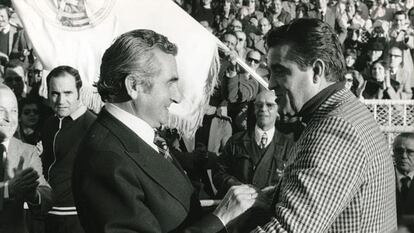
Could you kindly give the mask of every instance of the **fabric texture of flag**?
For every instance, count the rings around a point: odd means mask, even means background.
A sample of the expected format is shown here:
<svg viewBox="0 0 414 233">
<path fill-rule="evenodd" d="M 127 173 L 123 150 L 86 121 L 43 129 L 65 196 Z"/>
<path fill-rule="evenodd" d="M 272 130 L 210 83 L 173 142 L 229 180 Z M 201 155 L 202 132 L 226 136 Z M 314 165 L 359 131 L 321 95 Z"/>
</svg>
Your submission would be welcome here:
<svg viewBox="0 0 414 233">
<path fill-rule="evenodd" d="M 208 103 L 210 95 L 216 82 L 219 66 L 216 38 L 171 0 L 32 0 L 13 0 L 13 5 L 22 21 L 26 32 L 46 70 L 50 70 L 59 65 L 69 65 L 79 70 L 85 86 L 82 91 L 83 102 L 91 108 L 99 108 L 102 104 L 98 95 L 92 86 L 99 76 L 100 61 L 105 49 L 109 47 L 116 37 L 125 32 L 135 29 L 150 29 L 164 35 L 178 46 L 177 65 L 181 81 L 180 85 L 184 98 L 180 104 L 173 104 L 170 109 L 170 117 L 168 127 L 178 129 L 188 137 L 193 136 L 197 127 L 201 124 L 204 113 L 204 108 Z"/>
</svg>

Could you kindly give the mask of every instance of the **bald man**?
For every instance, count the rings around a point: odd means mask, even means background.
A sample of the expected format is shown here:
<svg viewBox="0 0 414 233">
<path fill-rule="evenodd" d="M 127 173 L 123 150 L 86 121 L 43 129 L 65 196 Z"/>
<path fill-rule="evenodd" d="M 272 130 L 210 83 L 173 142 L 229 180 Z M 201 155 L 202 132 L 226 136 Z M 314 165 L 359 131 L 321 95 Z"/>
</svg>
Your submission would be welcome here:
<svg viewBox="0 0 414 233">
<path fill-rule="evenodd" d="M 39 156 L 40 152 L 36 147 L 24 143 L 13 137 L 18 124 L 18 107 L 16 98 L 11 89 L 4 85 L 0 84 L 0 232 L 5 233 L 27 233 L 28 231 L 25 225 L 24 216 L 23 203 L 27 202 L 30 210 L 39 213 L 45 213 L 49 208 L 51 201 L 51 189 L 42 175 L 42 164 Z"/>
<path fill-rule="evenodd" d="M 243 131 L 235 134 L 228 140 L 220 157 L 217 168 L 214 170 L 213 181 L 218 190 L 218 195 L 224 195 L 231 186 L 243 184 L 251 184 L 257 188 L 262 189 L 277 184 L 278 181 L 283 171 L 284 165 L 286 161 L 286 155 L 288 151 L 293 144 L 293 141 L 282 134 L 275 128 L 275 123 L 278 116 L 277 110 L 278 108 L 275 101 L 276 97 L 273 91 L 264 90 L 259 93 L 256 98 L 254 104 L 254 110 L 256 121 L 254 128 Z"/>
</svg>

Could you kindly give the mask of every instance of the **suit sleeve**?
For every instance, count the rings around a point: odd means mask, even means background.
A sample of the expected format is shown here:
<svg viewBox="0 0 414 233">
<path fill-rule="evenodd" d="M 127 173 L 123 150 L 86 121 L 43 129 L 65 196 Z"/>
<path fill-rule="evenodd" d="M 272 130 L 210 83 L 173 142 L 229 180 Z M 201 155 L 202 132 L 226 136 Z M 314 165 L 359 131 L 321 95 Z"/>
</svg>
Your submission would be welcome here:
<svg viewBox="0 0 414 233">
<path fill-rule="evenodd" d="M 349 203 L 362 183 L 366 165 L 366 155 L 359 136 L 353 127 L 342 119 L 332 117 L 321 121 L 319 125 L 311 126 L 310 133 L 303 135 L 297 149 L 296 158 L 292 165 L 287 167 L 275 200 L 277 201 L 275 207 L 274 218 L 262 228 L 267 231 L 276 230 L 273 232 L 328 232 L 332 224 Z"/>
<path fill-rule="evenodd" d="M 92 152 L 82 153 L 82 155 L 90 153 L 94 159 L 77 161 L 75 165 L 73 184 L 75 201 L 82 226 L 84 227 L 86 232 L 92 232 L 113 233 L 117 232 L 130 233 L 142 232 L 153 233 L 158 233 L 162 232 L 160 224 L 149 208 L 145 204 L 145 195 L 151 195 L 145 192 L 139 178 L 134 170 L 136 167 L 132 166 L 128 161 L 120 158 L 116 153 L 108 151 L 101 151 L 99 152 Z M 208 233 L 217 232 L 224 227 L 218 218 L 210 215 L 191 226 L 180 226 L 178 232 L 203 232 Z"/>
</svg>

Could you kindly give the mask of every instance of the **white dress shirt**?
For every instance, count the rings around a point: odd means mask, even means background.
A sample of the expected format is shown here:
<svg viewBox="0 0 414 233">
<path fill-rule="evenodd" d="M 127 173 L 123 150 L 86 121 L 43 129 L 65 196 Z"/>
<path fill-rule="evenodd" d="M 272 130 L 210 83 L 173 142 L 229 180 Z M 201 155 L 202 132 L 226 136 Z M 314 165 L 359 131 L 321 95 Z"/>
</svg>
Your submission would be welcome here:
<svg viewBox="0 0 414 233">
<path fill-rule="evenodd" d="M 267 141 L 265 145 L 266 148 L 271 142 L 273 138 L 275 130 L 275 127 L 273 127 L 270 129 L 266 131 L 265 131 L 261 129 L 256 125 L 255 128 L 255 139 L 258 146 L 260 146 L 261 142 L 262 135 L 266 132 L 267 137 Z"/>
<path fill-rule="evenodd" d="M 126 111 L 111 103 L 106 103 L 105 105 L 105 109 L 112 115 L 120 121 L 130 129 L 139 137 L 146 143 L 151 147 L 158 153 L 158 148 L 154 143 L 154 138 L 155 132 L 153 128 L 146 122 L 138 117 Z"/>
</svg>

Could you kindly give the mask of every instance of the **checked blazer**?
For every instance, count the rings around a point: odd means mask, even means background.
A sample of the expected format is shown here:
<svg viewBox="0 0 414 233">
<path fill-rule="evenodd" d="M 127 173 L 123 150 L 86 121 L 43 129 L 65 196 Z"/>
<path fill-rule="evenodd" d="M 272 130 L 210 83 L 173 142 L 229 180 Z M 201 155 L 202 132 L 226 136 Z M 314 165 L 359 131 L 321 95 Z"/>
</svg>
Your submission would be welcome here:
<svg viewBox="0 0 414 233">
<path fill-rule="evenodd" d="M 274 198 L 273 213 L 273 219 L 256 232 L 310 232 L 314 233 L 325 232 L 392 232 L 396 231 L 395 176 L 391 156 L 385 139 L 371 114 L 363 104 L 348 90 L 344 89 L 336 92 L 323 102 L 311 117 L 297 143 L 290 152 L 292 159 L 286 169 Z"/>
</svg>

